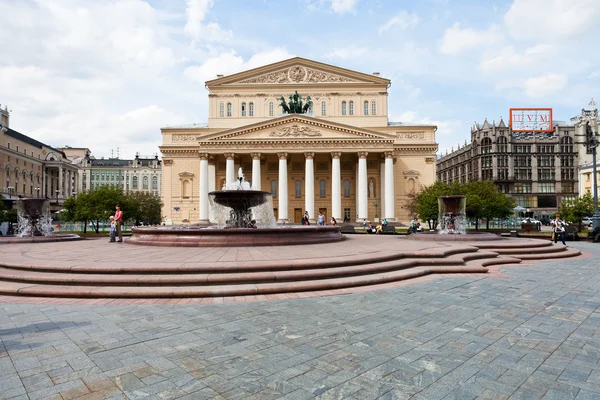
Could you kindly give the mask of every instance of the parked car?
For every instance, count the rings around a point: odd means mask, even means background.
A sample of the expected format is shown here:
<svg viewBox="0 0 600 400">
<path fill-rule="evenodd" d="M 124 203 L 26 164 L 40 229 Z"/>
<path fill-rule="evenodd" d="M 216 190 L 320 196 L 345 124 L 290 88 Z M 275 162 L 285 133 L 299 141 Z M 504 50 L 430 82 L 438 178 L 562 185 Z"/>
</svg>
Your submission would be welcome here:
<svg viewBox="0 0 600 400">
<path fill-rule="evenodd" d="M 586 225 L 591 227 L 592 225 L 592 221 L 591 217 L 586 217 L 582 219 L 582 225 Z"/>
</svg>

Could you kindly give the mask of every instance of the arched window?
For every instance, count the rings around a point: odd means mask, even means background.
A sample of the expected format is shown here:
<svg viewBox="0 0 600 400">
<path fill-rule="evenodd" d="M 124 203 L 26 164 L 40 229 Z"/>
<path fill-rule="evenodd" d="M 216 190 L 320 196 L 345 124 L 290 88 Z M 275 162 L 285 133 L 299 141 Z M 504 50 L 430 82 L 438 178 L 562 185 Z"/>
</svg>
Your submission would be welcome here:
<svg viewBox="0 0 600 400">
<path fill-rule="evenodd" d="M 325 180 L 321 179 L 319 183 L 320 189 L 320 197 L 325 197 L 326 195 L 326 184 Z"/>
<path fill-rule="evenodd" d="M 327 114 L 326 105 L 326 101 L 322 101 L 321 104 L 321 115 L 324 116 Z"/>
<path fill-rule="evenodd" d="M 273 198 L 276 198 L 277 196 L 277 180 L 272 180 L 271 183 L 271 193 Z"/>
<path fill-rule="evenodd" d="M 297 197 L 301 197 L 302 193 L 301 192 L 301 186 L 302 188 L 301 182 L 300 180 L 296 180 L 295 183 L 295 196 Z"/>
<path fill-rule="evenodd" d="M 231 103 L 227 103 L 227 117 L 231 117 L 232 115 L 232 105 Z"/>
<path fill-rule="evenodd" d="M 189 198 L 190 194 L 190 184 L 189 180 L 183 180 L 182 183 L 182 197 L 185 198 Z"/>
<path fill-rule="evenodd" d="M 354 103 L 355 102 L 351 101 L 349 103 L 349 115 L 354 115 Z"/>
<path fill-rule="evenodd" d="M 341 111 L 342 115 L 346 115 L 347 109 L 346 111 L 347 107 L 347 104 L 344 100 L 342 103 L 342 109 Z"/>
<path fill-rule="evenodd" d="M 146 176 L 143 177 L 142 189 L 144 190 L 148 190 L 148 177 Z"/>
<path fill-rule="evenodd" d="M 492 142 L 490 138 L 488 137 L 486 137 L 482 139 L 481 144 L 481 154 L 488 154 L 492 152 Z"/>
<path fill-rule="evenodd" d="M 224 104 L 222 101 L 219 105 L 219 115 L 220 117 L 224 117 Z"/>
<path fill-rule="evenodd" d="M 364 109 L 363 111 L 364 115 L 368 115 L 369 113 L 369 103 L 368 101 L 364 101 Z"/>
<path fill-rule="evenodd" d="M 407 189 L 408 193 L 414 193 L 415 189 L 415 182 L 413 178 L 409 178 L 407 184 Z"/>
<path fill-rule="evenodd" d="M 158 190 L 158 178 L 157 176 L 153 176 L 152 179 L 152 190 Z"/>
<path fill-rule="evenodd" d="M 132 179 L 132 190 L 137 190 L 138 188 L 138 177 L 136 176 L 135 175 Z"/>
<path fill-rule="evenodd" d="M 246 103 L 244 102 L 242 102 L 241 107 L 241 116 L 244 117 L 246 116 Z"/>
<path fill-rule="evenodd" d="M 254 104 L 255 103 L 251 102 L 249 104 L 249 116 L 254 116 Z"/>
<path fill-rule="evenodd" d="M 374 99 L 371 103 L 371 114 L 373 115 L 377 115 L 377 111 L 376 102 Z"/>
<path fill-rule="evenodd" d="M 269 116 L 274 116 L 274 104 L 273 102 L 269 102 L 268 111 L 269 109 L 268 113 L 269 111 Z"/>
<path fill-rule="evenodd" d="M 345 197 L 349 197 L 351 194 L 351 188 L 350 181 L 347 179 L 346 178 L 343 182 L 343 193 Z"/>
</svg>

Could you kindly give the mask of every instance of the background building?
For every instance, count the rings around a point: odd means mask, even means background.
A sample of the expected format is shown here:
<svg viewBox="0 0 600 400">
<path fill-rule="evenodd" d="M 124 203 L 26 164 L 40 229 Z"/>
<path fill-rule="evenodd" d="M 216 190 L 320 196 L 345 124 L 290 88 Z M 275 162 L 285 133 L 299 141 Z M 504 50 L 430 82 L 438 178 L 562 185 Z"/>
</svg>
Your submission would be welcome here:
<svg viewBox="0 0 600 400">
<path fill-rule="evenodd" d="M 64 199 L 76 195 L 79 186 L 78 173 L 78 167 L 71 162 L 63 151 L 52 147 L 10 128 L 10 113 L 6 107 L 0 110 L 0 178 L 2 195 L 8 198 L 15 198 L 19 196 L 28 197 L 46 197 L 50 199 L 51 209 L 55 211 L 61 208 Z"/>
<path fill-rule="evenodd" d="M 391 221 L 409 221 L 409 216 L 403 206 L 407 194 L 433 182 L 435 178 L 436 127 L 432 125 L 410 125 L 388 122 L 388 91 L 391 81 L 381 77 L 378 73 L 366 74 L 298 57 L 228 76 L 217 75 L 217 79 L 205 82 L 209 93 L 209 115 L 207 124 L 162 128 L 163 180 L 163 212 L 167 223 L 182 223 L 209 222 L 208 192 L 234 182 L 239 166 L 256 189 L 268 190 L 273 196 L 275 216 L 281 222 L 299 222 L 305 210 L 314 219 L 319 212 L 339 220 L 371 220 L 386 218 Z M 303 114 L 284 114 L 280 104 L 282 98 L 287 103 L 296 90 L 302 97 L 312 99 L 312 108 Z"/>
<path fill-rule="evenodd" d="M 475 123 L 471 130 L 471 142 L 437 159 L 437 179 L 446 183 L 491 180 L 498 186 L 499 190 L 514 198 L 516 205 L 525 208 L 532 216 L 540 218 L 556 212 L 562 201 L 575 198 L 579 192 L 579 183 L 578 166 L 592 158 L 586 152 L 585 130 L 578 126 L 554 120 L 552 132 L 513 132 L 501 118 L 499 123 L 484 121 L 482 125 Z"/>
<path fill-rule="evenodd" d="M 151 193 L 156 195 L 160 195 L 162 180 L 162 164 L 157 155 L 148 157 L 136 155 L 134 159 L 106 158 L 97 159 L 89 154 L 85 154 L 82 158 L 77 158 L 75 162 L 80 166 L 81 182 L 80 190 L 85 191 L 91 190 L 92 191 L 101 186 L 110 186 L 116 188 L 121 188 L 125 191 L 142 191 Z"/>
</svg>

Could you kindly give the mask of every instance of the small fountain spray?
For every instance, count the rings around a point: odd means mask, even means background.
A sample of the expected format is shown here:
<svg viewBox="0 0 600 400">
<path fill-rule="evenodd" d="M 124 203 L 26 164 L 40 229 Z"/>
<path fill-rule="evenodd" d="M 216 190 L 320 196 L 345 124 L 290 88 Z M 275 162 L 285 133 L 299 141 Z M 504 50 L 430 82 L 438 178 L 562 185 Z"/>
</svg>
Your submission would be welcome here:
<svg viewBox="0 0 600 400">
<path fill-rule="evenodd" d="M 52 233 L 52 221 L 49 208 L 48 200 L 40 198 L 23 198 L 16 201 L 18 221 L 17 237 L 44 236 L 50 236 Z"/>
<path fill-rule="evenodd" d="M 440 228 L 438 233 L 443 234 L 466 234 L 466 196 L 458 195 L 453 196 L 442 196 L 438 197 L 438 204 Z"/>
</svg>

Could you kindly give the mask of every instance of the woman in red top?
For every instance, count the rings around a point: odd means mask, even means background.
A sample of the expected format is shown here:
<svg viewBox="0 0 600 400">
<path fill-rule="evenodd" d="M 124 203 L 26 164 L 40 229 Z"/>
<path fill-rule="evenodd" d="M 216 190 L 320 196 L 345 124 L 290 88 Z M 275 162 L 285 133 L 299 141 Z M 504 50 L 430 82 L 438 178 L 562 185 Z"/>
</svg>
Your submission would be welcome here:
<svg viewBox="0 0 600 400">
<path fill-rule="evenodd" d="M 119 204 L 117 204 L 116 207 L 116 211 L 114 216 L 114 220 L 116 225 L 118 238 L 117 242 L 122 242 L 122 232 L 123 216 L 123 212 L 122 212 Z"/>
</svg>

